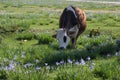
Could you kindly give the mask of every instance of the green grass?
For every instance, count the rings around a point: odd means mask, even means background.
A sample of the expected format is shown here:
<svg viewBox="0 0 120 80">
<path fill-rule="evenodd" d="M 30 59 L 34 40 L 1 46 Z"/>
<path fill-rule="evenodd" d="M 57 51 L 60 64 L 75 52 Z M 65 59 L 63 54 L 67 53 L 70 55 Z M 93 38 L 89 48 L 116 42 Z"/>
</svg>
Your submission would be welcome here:
<svg viewBox="0 0 120 80">
<path fill-rule="evenodd" d="M 118 43 L 115 42 L 120 38 L 120 23 L 119 25 L 120 19 L 120 14 L 116 12 L 115 13 L 109 12 L 104 12 L 100 13 L 100 12 L 95 13 L 90 11 L 108 10 L 110 11 L 115 9 L 118 10 L 120 9 L 120 6 L 103 4 L 88 3 L 82 2 L 78 3 L 74 2 L 64 2 L 64 4 L 60 2 L 53 0 L 49 3 L 45 2 L 48 0 L 45 0 L 41 2 L 37 0 L 30 2 L 28 0 L 22 1 L 24 0 L 17 0 L 16 2 L 12 0 L 1 0 L 0 3 L 0 80 L 119 80 L 120 78 L 120 65 L 119 67 L 120 61 L 120 47 Z M 74 5 L 86 10 L 87 20 L 87 27 L 85 31 L 78 39 L 76 44 L 77 48 L 75 49 L 71 49 L 69 45 L 66 50 L 61 50 L 57 47 L 59 47 L 58 42 L 56 39 L 52 38 L 52 35 L 57 32 L 56 31 L 58 28 L 59 22 L 59 18 L 61 14 L 63 9 L 70 4 Z M 98 29 L 99 26 L 99 28 L 100 36 L 94 36 L 90 38 L 89 34 L 92 29 Z M 88 60 L 88 57 L 90 57 L 90 60 Z M 86 64 L 83 64 L 84 60 Z M 81 60 L 84 59 L 82 63 Z"/>
</svg>

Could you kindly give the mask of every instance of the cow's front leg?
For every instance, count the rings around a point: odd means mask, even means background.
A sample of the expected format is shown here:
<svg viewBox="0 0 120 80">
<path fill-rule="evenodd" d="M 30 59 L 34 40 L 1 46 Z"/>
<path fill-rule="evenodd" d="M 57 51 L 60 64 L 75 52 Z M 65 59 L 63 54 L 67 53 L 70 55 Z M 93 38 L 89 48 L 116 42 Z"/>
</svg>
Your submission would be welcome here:
<svg viewBox="0 0 120 80">
<path fill-rule="evenodd" d="M 72 48 L 76 48 L 76 38 L 71 38 L 71 42 L 72 42 L 71 46 Z"/>
</svg>

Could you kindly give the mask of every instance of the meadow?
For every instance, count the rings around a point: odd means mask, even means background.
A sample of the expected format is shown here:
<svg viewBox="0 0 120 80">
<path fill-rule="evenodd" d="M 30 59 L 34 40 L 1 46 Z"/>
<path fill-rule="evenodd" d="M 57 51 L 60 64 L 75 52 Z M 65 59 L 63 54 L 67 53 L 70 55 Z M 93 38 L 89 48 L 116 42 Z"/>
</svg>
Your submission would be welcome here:
<svg viewBox="0 0 120 80">
<path fill-rule="evenodd" d="M 120 80 L 120 5 L 105 4 L 88 2 L 74 2 L 62 0 L 61 1 L 57 0 L 15 0 L 17 1 L 11 0 L 0 0 L 0 80 Z M 59 24 L 59 18 L 64 8 L 69 5 L 73 5 L 85 10 L 87 18 L 87 27 L 84 33 L 80 35 L 77 41 L 76 49 L 71 49 L 69 45 L 66 50 L 60 50 L 58 47 L 58 43 L 56 39 L 52 38 L 52 35 L 55 34 Z M 92 29 L 99 30 L 100 34 L 101 35 L 89 37 L 89 33 L 90 33 Z M 107 0 L 110 1 L 115 1 L 113 0 Z M 118 1 L 120 0 L 115 0 Z"/>
</svg>

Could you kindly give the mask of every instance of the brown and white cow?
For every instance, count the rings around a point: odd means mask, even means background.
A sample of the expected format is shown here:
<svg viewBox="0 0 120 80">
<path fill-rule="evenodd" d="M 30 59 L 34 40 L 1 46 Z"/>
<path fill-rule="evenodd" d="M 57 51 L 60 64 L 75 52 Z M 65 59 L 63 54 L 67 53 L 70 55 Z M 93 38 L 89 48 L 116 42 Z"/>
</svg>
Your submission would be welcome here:
<svg viewBox="0 0 120 80">
<path fill-rule="evenodd" d="M 86 27 L 86 16 L 84 11 L 76 7 L 70 6 L 69 6 L 67 7 L 63 10 L 63 12 L 60 17 L 59 23 L 59 27 L 60 29 L 58 30 L 56 35 L 53 35 L 53 37 L 56 37 L 59 43 L 59 47 L 62 48 L 64 48 L 64 50 L 67 46 L 70 40 L 72 43 L 72 47 L 75 48 L 76 42 L 77 39 L 79 35 L 83 32 L 84 32 L 84 31 Z"/>
</svg>

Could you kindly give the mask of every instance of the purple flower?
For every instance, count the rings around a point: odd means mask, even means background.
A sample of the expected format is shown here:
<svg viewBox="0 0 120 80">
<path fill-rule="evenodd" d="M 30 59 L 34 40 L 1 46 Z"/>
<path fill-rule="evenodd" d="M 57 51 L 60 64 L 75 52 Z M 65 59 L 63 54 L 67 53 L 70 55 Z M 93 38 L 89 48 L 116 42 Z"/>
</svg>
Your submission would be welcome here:
<svg viewBox="0 0 120 80">
<path fill-rule="evenodd" d="M 59 64 L 64 64 L 64 60 L 63 60 L 59 62 L 61 63 Z"/>
<path fill-rule="evenodd" d="M 24 65 L 24 68 L 27 68 L 33 66 L 35 64 L 29 63 L 28 63 Z"/>
<path fill-rule="evenodd" d="M 87 59 L 88 61 L 92 59 L 88 56 Z"/>
<path fill-rule="evenodd" d="M 72 60 L 68 59 L 68 61 L 67 59 L 68 63 L 72 64 Z"/>
<path fill-rule="evenodd" d="M 13 70 L 13 72 L 15 68 L 14 64 L 10 64 L 2 69 L 7 70 Z"/>
<path fill-rule="evenodd" d="M 14 64 L 9 64 L 8 69 L 10 70 L 15 68 Z"/>
<path fill-rule="evenodd" d="M 95 64 L 93 63 L 90 64 L 90 69 L 92 70 L 93 69 Z"/>
<path fill-rule="evenodd" d="M 81 64 L 77 61 L 74 63 L 77 65 Z"/>
</svg>

